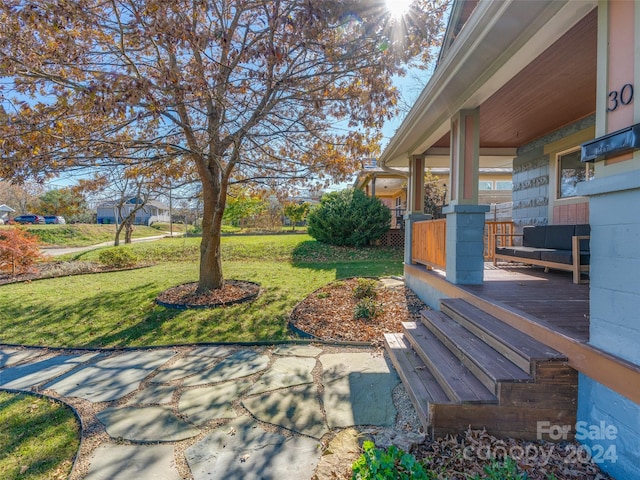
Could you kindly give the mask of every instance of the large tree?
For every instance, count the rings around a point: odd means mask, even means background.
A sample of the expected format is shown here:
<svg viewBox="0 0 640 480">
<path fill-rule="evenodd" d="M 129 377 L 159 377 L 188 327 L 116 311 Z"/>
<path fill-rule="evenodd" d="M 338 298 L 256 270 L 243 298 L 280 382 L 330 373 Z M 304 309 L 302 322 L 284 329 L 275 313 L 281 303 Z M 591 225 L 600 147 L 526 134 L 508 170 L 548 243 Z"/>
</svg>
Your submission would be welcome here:
<svg viewBox="0 0 640 480">
<path fill-rule="evenodd" d="M 87 209 L 87 204 L 82 192 L 74 188 L 62 188 L 58 189 L 50 189 L 38 198 L 38 207 L 36 211 L 43 215 L 60 215 L 65 217 L 68 221 L 84 213 Z"/>
<path fill-rule="evenodd" d="M 0 114 L 1 176 L 18 181 L 33 177 L 41 179 L 73 167 L 107 166 L 112 163 L 137 169 L 143 161 L 161 166 L 174 157 L 196 170 L 201 181 L 204 210 L 199 283 L 200 292 L 224 286 L 220 252 L 220 229 L 229 185 L 249 181 L 275 182 L 333 177 L 338 180 L 352 171 L 356 159 L 375 156 L 381 124 L 395 112 L 398 94 L 392 86 L 392 75 L 402 74 L 408 63 L 426 64 L 438 33 L 446 1 L 416 0 L 402 19 L 391 16 L 383 0 L 8 0 L 0 3 L 0 75 L 4 77 L 0 100 L 6 114 Z"/>
</svg>

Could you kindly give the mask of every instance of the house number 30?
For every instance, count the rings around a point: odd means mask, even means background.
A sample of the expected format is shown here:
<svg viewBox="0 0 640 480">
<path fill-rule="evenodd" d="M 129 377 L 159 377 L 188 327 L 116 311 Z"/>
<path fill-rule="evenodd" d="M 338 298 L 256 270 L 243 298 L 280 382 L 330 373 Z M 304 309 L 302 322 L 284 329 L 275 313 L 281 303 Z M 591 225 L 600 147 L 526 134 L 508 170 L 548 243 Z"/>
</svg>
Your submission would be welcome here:
<svg viewBox="0 0 640 480">
<path fill-rule="evenodd" d="M 609 100 L 607 110 L 609 112 L 615 111 L 620 105 L 628 105 L 632 102 L 634 94 L 634 89 L 632 84 L 626 84 L 618 91 L 614 90 L 614 91 L 609 92 L 608 97 Z"/>
</svg>

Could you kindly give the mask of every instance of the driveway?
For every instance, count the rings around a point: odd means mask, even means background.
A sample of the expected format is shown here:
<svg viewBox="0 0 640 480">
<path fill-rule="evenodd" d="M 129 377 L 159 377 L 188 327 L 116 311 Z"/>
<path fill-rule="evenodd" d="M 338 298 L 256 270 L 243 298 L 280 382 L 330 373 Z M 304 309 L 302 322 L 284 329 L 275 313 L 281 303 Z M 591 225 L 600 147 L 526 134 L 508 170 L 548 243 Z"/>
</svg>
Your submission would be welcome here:
<svg viewBox="0 0 640 480">
<path fill-rule="evenodd" d="M 91 250 L 102 247 L 109 246 L 113 246 L 114 242 L 113 241 L 109 241 L 93 245 L 82 247 L 44 247 L 40 249 L 43 254 L 56 257 L 57 256 L 74 253 L 78 253 Z M 172 236 L 166 232 L 166 234 L 154 236 L 138 238 L 133 238 L 131 242 L 135 243 L 155 241 Z M 174 233 L 173 236 L 182 236 L 182 234 Z M 120 245 L 124 245 L 123 240 Z"/>
</svg>

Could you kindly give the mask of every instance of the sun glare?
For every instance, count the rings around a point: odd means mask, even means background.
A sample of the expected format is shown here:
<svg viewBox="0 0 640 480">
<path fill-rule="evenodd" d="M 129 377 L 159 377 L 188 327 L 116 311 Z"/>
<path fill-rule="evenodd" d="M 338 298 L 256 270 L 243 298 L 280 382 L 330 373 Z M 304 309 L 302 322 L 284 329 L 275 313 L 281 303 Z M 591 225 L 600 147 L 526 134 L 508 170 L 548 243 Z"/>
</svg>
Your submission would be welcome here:
<svg viewBox="0 0 640 480">
<path fill-rule="evenodd" d="M 393 17 L 398 19 L 405 15 L 409 10 L 411 4 L 414 0 L 386 0 L 386 7 Z"/>
</svg>

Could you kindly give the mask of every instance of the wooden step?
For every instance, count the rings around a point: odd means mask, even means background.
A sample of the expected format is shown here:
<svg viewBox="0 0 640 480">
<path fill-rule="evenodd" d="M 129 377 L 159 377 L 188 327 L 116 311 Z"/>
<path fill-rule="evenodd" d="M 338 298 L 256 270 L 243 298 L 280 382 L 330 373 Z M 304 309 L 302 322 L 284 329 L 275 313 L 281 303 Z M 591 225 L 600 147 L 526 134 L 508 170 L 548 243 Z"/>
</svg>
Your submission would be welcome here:
<svg viewBox="0 0 640 480">
<path fill-rule="evenodd" d="M 497 396 L 499 392 L 498 383 L 532 382 L 533 378 L 519 367 L 464 327 L 443 313 L 433 310 L 421 311 L 423 323 L 483 384 L 487 389 Z"/>
<path fill-rule="evenodd" d="M 562 354 L 527 335 L 461 299 L 446 299 L 441 301 L 441 311 L 456 321 L 479 338 L 529 374 L 534 374 L 536 363 L 554 360 L 565 361 L 566 357 Z"/>
<path fill-rule="evenodd" d="M 428 329 L 422 323 L 410 322 L 402 323 L 405 337 L 433 375 L 449 398 L 455 403 L 497 403 L 497 397 L 483 385 L 465 365 Z"/>
<path fill-rule="evenodd" d="M 431 405 L 436 404 L 447 404 L 451 402 L 436 380 L 406 339 L 402 333 L 384 334 L 386 349 L 394 366 L 402 381 L 423 425 L 425 432 L 430 430 L 432 420 Z"/>
</svg>

